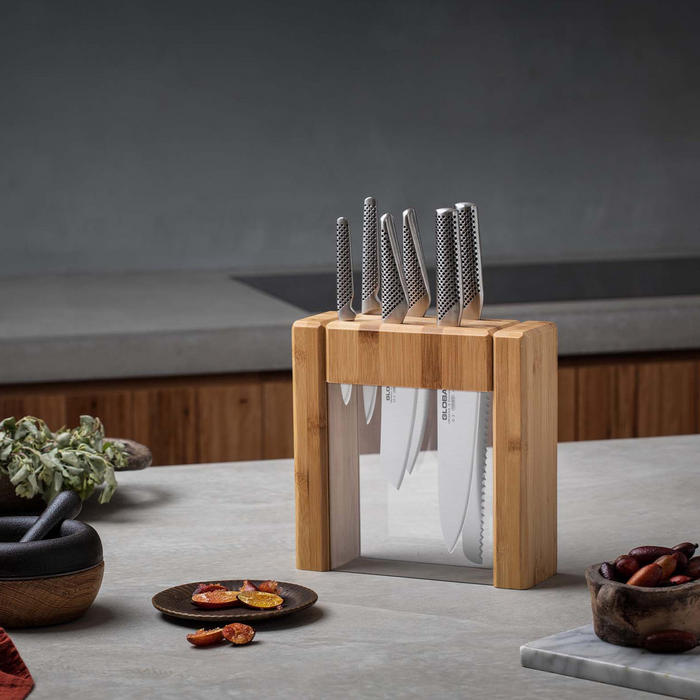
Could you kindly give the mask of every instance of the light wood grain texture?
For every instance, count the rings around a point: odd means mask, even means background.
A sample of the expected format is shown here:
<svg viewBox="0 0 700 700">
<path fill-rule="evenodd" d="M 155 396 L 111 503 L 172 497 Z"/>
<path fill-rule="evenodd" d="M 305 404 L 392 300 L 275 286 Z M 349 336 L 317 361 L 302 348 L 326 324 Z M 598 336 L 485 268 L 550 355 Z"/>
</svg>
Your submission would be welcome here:
<svg viewBox="0 0 700 700">
<path fill-rule="evenodd" d="M 157 390 L 136 390 L 133 396 L 134 426 L 134 439 L 150 448 L 153 454 L 154 466 L 184 463 L 195 463 L 199 461 L 198 439 L 196 427 L 196 390 L 191 387 L 176 387 Z"/>
<path fill-rule="evenodd" d="M 360 419 L 364 419 L 361 394 L 358 388 L 354 388 L 348 405 L 343 404 L 340 385 L 328 384 L 329 444 L 329 503 L 330 525 L 330 567 L 334 569 L 344 565 L 360 556 L 360 499 L 358 427 Z"/>
<path fill-rule="evenodd" d="M 196 391 L 196 415 L 197 421 L 196 442 L 198 449 L 198 461 L 203 463 L 212 462 L 255 460 L 263 458 L 262 441 L 262 388 L 260 382 L 230 381 L 219 385 L 201 386 Z"/>
<path fill-rule="evenodd" d="M 688 434 L 696 430 L 698 415 L 698 388 L 697 363 L 691 361 L 674 363 L 660 362 L 644 363 L 638 367 L 637 433 L 639 437 Z"/>
<path fill-rule="evenodd" d="M 263 459 L 277 459 L 293 457 L 293 389 L 291 376 L 282 378 L 270 379 L 262 379 L 262 419 Z"/>
<path fill-rule="evenodd" d="M 556 491 L 557 399 L 557 328 L 551 323 L 525 322 L 497 332 L 494 338 L 494 587 L 526 590 L 556 573 L 557 557 L 557 495 Z"/>
<path fill-rule="evenodd" d="M 96 566 L 81 572 L 44 578 L 23 580 L 0 580 L 0 627 L 11 629 L 46 626 L 75 620 L 84 614 L 92 604 L 100 588 L 103 576 L 104 561 Z"/>
<path fill-rule="evenodd" d="M 326 348 L 325 327 L 337 314 L 330 312 L 298 321 L 293 326 L 292 335 L 294 411 L 294 455 L 296 522 L 296 559 L 298 569 L 325 571 L 330 568 L 330 533 L 328 479 L 328 416 L 326 374 Z"/>
<path fill-rule="evenodd" d="M 328 382 L 364 385 L 440 388 L 475 391 L 489 391 L 493 390 L 492 335 L 499 329 L 515 323 L 514 321 L 480 321 L 464 322 L 461 327 L 437 327 L 434 319 L 426 318 L 411 319 L 411 323 L 395 324 L 383 324 L 374 317 L 360 316 L 360 320 L 349 322 L 333 321 L 327 325 L 327 378 Z"/>
<path fill-rule="evenodd" d="M 576 422 L 576 367 L 562 367 L 560 366 L 558 370 L 558 442 L 574 441 L 577 439 Z"/>
</svg>

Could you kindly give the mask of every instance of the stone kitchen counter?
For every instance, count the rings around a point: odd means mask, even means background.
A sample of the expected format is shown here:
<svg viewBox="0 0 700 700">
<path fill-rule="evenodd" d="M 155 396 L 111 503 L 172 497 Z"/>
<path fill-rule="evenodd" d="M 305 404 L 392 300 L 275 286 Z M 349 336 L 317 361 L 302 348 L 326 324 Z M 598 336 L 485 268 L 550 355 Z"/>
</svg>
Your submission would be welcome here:
<svg viewBox="0 0 700 700">
<path fill-rule="evenodd" d="M 79 621 L 42 629 L 9 631 L 37 683 L 30 699 L 173 700 L 199 698 L 409 698 L 568 699 L 657 697 L 642 692 L 524 668 L 518 659 L 521 644 L 591 622 L 590 598 L 582 575 L 586 566 L 646 543 L 670 544 L 697 537 L 696 493 L 687 487 L 696 479 L 700 436 L 572 443 L 559 445 L 559 574 L 529 591 L 499 590 L 490 586 L 340 572 L 318 573 L 294 569 L 294 484 L 292 460 L 169 467 L 122 474 L 112 503 L 101 506 L 93 500 L 87 502 L 80 517 L 97 528 L 103 542 L 106 566 L 103 587 L 91 610 Z M 194 627 L 169 621 L 151 606 L 151 597 L 160 590 L 183 582 L 244 578 L 273 578 L 309 586 L 320 595 L 317 605 L 299 614 L 257 625 L 256 641 L 249 646 L 195 649 L 184 638 Z"/>
<path fill-rule="evenodd" d="M 39 382 L 172 376 L 282 370 L 291 368 L 290 327 L 294 321 L 310 312 L 234 278 L 229 272 L 178 272 L 30 277 L 0 280 L 0 294 L 5 302 L 0 312 L 0 384 Z M 484 317 L 554 321 L 559 327 L 559 355 L 575 355 L 691 349 L 700 348 L 700 296 L 669 296 L 661 297 L 485 305 Z"/>
</svg>

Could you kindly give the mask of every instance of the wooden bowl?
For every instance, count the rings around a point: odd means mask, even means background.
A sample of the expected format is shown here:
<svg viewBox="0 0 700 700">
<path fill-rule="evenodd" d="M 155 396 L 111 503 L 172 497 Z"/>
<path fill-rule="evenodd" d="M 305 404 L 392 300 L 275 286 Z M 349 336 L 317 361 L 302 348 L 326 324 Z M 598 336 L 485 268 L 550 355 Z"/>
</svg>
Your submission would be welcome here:
<svg viewBox="0 0 700 700">
<path fill-rule="evenodd" d="M 634 586 L 607 580 L 600 573 L 600 563 L 586 568 L 585 575 L 591 597 L 595 633 L 601 639 L 614 645 L 641 647 L 647 635 L 658 631 L 670 629 L 688 631 L 700 637 L 700 580 L 672 587 L 654 588 Z"/>
<path fill-rule="evenodd" d="M 20 543 L 20 539 L 37 518 L 30 516 L 0 517 L 0 627 L 15 628 L 45 626 L 73 620 L 85 613 L 95 599 L 101 584 L 104 568 L 102 546 L 99 536 L 91 526 L 75 520 L 65 520 L 56 535 L 39 541 Z"/>
</svg>

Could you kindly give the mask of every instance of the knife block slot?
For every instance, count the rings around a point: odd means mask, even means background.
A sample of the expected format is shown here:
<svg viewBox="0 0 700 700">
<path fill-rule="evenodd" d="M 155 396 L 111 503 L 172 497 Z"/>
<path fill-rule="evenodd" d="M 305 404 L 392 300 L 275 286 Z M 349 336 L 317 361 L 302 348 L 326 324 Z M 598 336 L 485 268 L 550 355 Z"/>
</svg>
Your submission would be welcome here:
<svg viewBox="0 0 700 700">
<path fill-rule="evenodd" d="M 526 590 L 556 573 L 556 548 L 557 335 L 554 323 L 487 320 L 464 322 L 461 327 L 437 327 L 433 318 L 417 318 L 401 325 L 380 324 L 378 317 L 358 315 L 353 322 L 339 322 L 334 311 L 297 321 L 292 330 L 293 357 L 297 568 L 320 571 L 342 568 L 352 570 L 360 555 L 360 442 L 363 426 L 358 403 L 363 385 L 492 392 L 493 480 L 493 586 Z M 491 570 L 471 569 L 465 575 L 454 572 L 462 566 L 442 566 L 452 574 L 429 572 L 433 565 L 391 561 L 391 569 L 374 572 L 490 583 Z M 343 404 L 339 384 L 354 384 L 349 405 Z"/>
</svg>

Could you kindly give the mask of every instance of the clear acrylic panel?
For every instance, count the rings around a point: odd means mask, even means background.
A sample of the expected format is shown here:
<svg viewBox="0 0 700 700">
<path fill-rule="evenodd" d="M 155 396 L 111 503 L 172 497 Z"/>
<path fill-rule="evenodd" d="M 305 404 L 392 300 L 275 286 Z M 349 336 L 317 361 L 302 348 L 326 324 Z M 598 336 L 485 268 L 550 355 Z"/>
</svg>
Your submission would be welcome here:
<svg viewBox="0 0 700 700">
<path fill-rule="evenodd" d="M 329 421 L 331 537 L 332 567 L 347 571 L 493 584 L 492 473 L 492 433 L 490 417 L 490 393 L 464 392 L 328 384 Z M 468 488 L 472 457 L 461 452 L 461 446 L 476 444 L 476 464 L 481 464 L 483 479 L 473 478 Z M 445 435 L 442 460 L 443 485 L 454 486 L 440 491 L 438 484 L 438 434 Z M 465 524 L 461 525 L 462 514 L 468 503 Z M 444 428 L 452 420 L 451 435 Z M 459 537 L 452 552 L 450 546 L 455 537 Z M 471 407 L 466 413 L 460 408 L 463 404 Z"/>
</svg>

